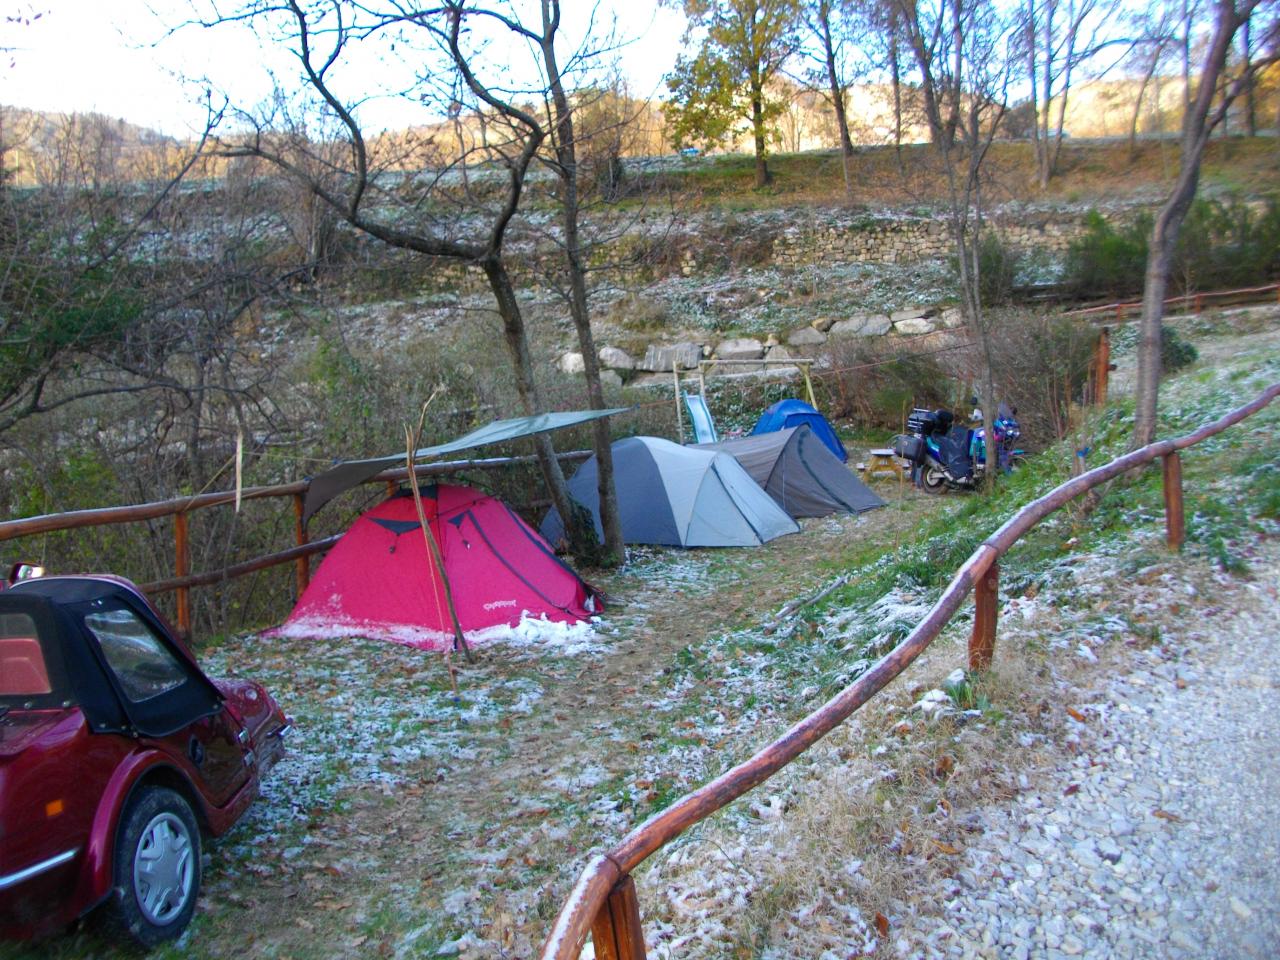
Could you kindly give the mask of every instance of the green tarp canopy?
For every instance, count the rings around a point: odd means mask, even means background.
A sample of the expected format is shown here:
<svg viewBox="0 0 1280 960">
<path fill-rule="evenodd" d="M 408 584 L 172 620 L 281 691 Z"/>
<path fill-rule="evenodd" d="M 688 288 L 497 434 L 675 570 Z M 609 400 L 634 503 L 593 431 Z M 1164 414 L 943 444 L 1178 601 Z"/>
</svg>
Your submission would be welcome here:
<svg viewBox="0 0 1280 960">
<path fill-rule="evenodd" d="M 474 448 L 574 426 L 600 418 L 626 412 L 627 408 L 612 408 L 603 410 L 568 411 L 537 414 L 532 416 L 496 421 L 449 442 L 416 450 L 414 460 L 433 458 Z M 304 523 L 326 503 L 343 492 L 371 478 L 386 469 L 404 465 L 406 457 L 401 453 L 383 457 L 343 462 L 311 479 L 305 494 L 303 516 Z"/>
</svg>

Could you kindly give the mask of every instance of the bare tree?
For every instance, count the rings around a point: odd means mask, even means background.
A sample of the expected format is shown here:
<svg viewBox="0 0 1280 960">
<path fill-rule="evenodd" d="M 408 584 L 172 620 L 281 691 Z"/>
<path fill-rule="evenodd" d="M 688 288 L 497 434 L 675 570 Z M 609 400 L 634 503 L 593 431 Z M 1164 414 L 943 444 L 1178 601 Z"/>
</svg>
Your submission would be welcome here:
<svg viewBox="0 0 1280 960">
<path fill-rule="evenodd" d="M 1136 17 L 1133 23 L 1134 42 L 1128 57 L 1130 64 L 1141 70 L 1142 78 L 1135 95 L 1129 125 L 1129 154 L 1131 159 L 1136 158 L 1138 129 L 1142 108 L 1148 89 L 1162 67 L 1177 41 L 1174 29 L 1175 14 L 1169 5 L 1156 7 Z M 1156 101 L 1157 109 L 1159 98 L 1157 94 Z"/>
<path fill-rule="evenodd" d="M 518 297 L 504 251 L 508 234 L 525 189 L 527 176 L 548 135 L 530 106 L 522 106 L 502 87 L 487 85 L 474 67 L 484 59 L 474 47 L 485 42 L 463 27 L 477 11 L 464 0 L 448 0 L 430 7 L 394 0 L 373 4 L 336 0 L 304 5 L 302 0 L 251 0 L 226 16 L 216 10 L 199 22 L 206 27 L 248 22 L 273 33 L 274 42 L 286 44 L 300 62 L 298 89 L 282 93 L 274 109 L 258 116 L 242 110 L 239 118 L 254 129 L 227 142 L 222 155 L 256 157 L 271 163 L 323 201 L 350 227 L 391 247 L 475 266 L 484 273 L 499 315 L 521 405 L 528 415 L 544 410 Z M 500 176 L 489 175 L 471 191 L 446 191 L 444 181 L 452 166 L 429 175 L 393 175 L 384 158 L 375 154 L 359 118 L 359 100 L 367 94 L 366 84 L 345 98 L 336 79 L 359 47 L 366 44 L 388 59 L 414 57 L 417 82 L 402 92 L 408 99 L 438 103 L 443 115 L 449 105 L 464 100 L 486 118 L 484 158 L 501 169 Z M 564 476 L 550 437 L 544 432 L 532 440 L 552 502 L 566 519 L 572 550 L 590 557 L 595 551 L 595 535 L 567 494 Z M 325 168 L 326 158 L 317 153 L 312 137 L 278 137 L 279 115 L 290 96 L 301 97 L 303 112 L 317 123 L 326 117 L 345 146 L 343 162 L 333 178 L 322 178 L 314 171 Z M 440 219 L 444 208 L 455 211 L 451 220 Z"/>
<path fill-rule="evenodd" d="M 1139 342 L 1135 424 L 1133 442 L 1135 449 L 1155 440 L 1160 375 L 1163 307 L 1170 267 L 1180 230 L 1196 194 L 1204 151 L 1213 132 L 1255 72 L 1275 62 L 1280 55 L 1280 19 L 1271 19 L 1258 57 L 1230 81 L 1223 79 L 1236 33 L 1260 5 L 1261 0 L 1214 0 L 1212 29 L 1201 67 L 1198 86 L 1183 118 L 1180 167 L 1173 186 L 1154 220 L 1148 251 Z"/>
<path fill-rule="evenodd" d="M 1073 81 L 1080 68 L 1095 62 L 1105 50 L 1125 46 L 1129 41 L 1115 35 L 1115 18 L 1119 10 L 1119 0 L 1026 0 L 1022 13 L 1022 41 L 1031 96 L 1036 116 L 1032 137 L 1036 155 L 1038 181 L 1043 190 L 1057 171 L 1062 147 L 1065 115 Z M 1098 65 L 1095 75 L 1103 75 L 1115 62 Z"/>
<path fill-rule="evenodd" d="M 935 157 L 941 165 L 947 187 L 949 228 L 959 271 L 962 310 L 966 329 L 977 350 L 981 407 L 993 419 L 997 408 L 997 359 L 992 330 L 981 297 L 980 256 L 984 232 L 985 163 L 994 136 L 1007 109 L 1014 27 L 989 0 L 939 0 L 927 9 L 913 0 L 896 0 L 904 37 L 913 56 Z M 996 471 L 986 474 L 989 483 Z"/>
<path fill-rule="evenodd" d="M 575 111 L 565 87 L 556 45 L 561 18 L 560 0 L 540 0 L 541 19 L 538 28 L 527 27 L 514 13 L 504 13 L 491 9 L 473 10 L 470 15 L 495 19 L 515 35 L 528 40 L 538 52 L 550 102 L 550 143 L 554 158 L 545 158 L 558 179 L 562 237 L 561 242 L 568 295 L 567 299 L 583 359 L 584 372 L 591 409 L 606 409 L 597 350 L 591 325 L 580 222 L 579 138 L 575 132 Z M 593 423 L 593 444 L 597 460 L 599 505 L 605 550 L 601 561 L 607 565 L 619 564 L 625 555 L 614 480 L 610 430 L 604 419 Z M 587 54 L 581 50 L 573 59 L 587 58 Z"/>
<path fill-rule="evenodd" d="M 214 116 L 209 129 L 191 148 L 175 174 L 139 183 L 118 165 L 120 142 L 96 122 L 68 121 L 51 140 L 51 154 L 31 150 L 33 175 L 50 178 L 20 193 L 4 179 L 0 181 L 0 385 L 0 435 L 25 419 L 106 395 L 185 389 L 165 368 L 173 298 L 181 296 L 164 275 L 165 263 L 143 253 L 155 220 L 170 205 L 183 178 L 199 163 Z M 4 169 L 10 142 L 0 139 L 0 170 Z M 156 292 L 144 299 L 140 291 L 153 284 Z"/>
<path fill-rule="evenodd" d="M 817 64 L 816 75 L 809 78 L 814 89 L 823 89 L 836 121 L 839 147 L 841 152 L 846 200 L 852 202 L 854 193 L 851 172 L 853 149 L 847 113 L 847 97 L 856 73 L 866 73 L 865 63 L 860 70 L 853 65 L 854 49 L 860 45 L 860 22 L 855 13 L 852 0 L 812 0 L 802 9 L 802 17 L 816 48 L 810 56 Z"/>
</svg>

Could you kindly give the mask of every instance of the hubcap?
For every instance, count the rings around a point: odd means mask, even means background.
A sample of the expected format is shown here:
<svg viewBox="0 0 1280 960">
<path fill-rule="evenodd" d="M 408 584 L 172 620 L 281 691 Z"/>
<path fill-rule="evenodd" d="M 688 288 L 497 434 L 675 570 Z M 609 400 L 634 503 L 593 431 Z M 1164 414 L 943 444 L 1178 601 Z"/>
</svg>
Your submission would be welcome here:
<svg viewBox="0 0 1280 960">
<path fill-rule="evenodd" d="M 166 812 L 155 816 L 143 831 L 134 856 L 134 890 L 141 912 L 151 924 L 162 926 L 172 921 L 186 906 L 192 892 L 195 864 L 192 855 L 191 837 L 186 824 L 174 814 Z"/>
</svg>

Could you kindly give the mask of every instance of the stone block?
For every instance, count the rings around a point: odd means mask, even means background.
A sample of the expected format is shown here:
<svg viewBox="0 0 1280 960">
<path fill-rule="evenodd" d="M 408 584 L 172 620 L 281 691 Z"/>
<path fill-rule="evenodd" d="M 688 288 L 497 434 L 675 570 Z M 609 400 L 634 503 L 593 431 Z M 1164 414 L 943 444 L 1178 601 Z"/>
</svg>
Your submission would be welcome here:
<svg viewBox="0 0 1280 960">
<path fill-rule="evenodd" d="M 774 362 L 793 359 L 792 353 L 785 347 L 781 345 L 775 345 L 770 347 L 765 355 L 765 359 Z"/>
<path fill-rule="evenodd" d="M 893 327 L 889 317 L 881 314 L 856 315 L 840 321 L 832 325 L 829 336 L 836 339 L 863 336 L 878 336 L 886 334 Z"/>
<path fill-rule="evenodd" d="M 911 307 L 895 311 L 890 314 L 890 320 L 895 324 L 903 321 L 926 317 L 929 313 L 929 308 L 925 307 Z"/>
<path fill-rule="evenodd" d="M 600 380 L 603 388 L 608 389 L 621 389 L 622 385 L 622 379 L 619 373 L 613 369 L 604 369 L 600 371 Z"/>
<path fill-rule="evenodd" d="M 583 372 L 585 368 L 584 356 L 578 352 L 570 352 L 561 356 L 557 362 L 557 365 L 561 371 L 567 374 L 578 374 Z"/>
<path fill-rule="evenodd" d="M 909 318 L 895 322 L 893 326 L 896 333 L 907 335 L 920 335 L 934 332 L 936 328 L 931 320 L 923 318 Z"/>
<path fill-rule="evenodd" d="M 951 329 L 957 328 L 963 324 L 963 313 L 959 308 L 955 307 L 944 309 L 939 317 L 939 321 L 944 328 Z"/>
<path fill-rule="evenodd" d="M 752 338 L 735 338 L 723 341 L 716 346 L 714 355 L 717 359 L 728 360 L 751 360 L 760 359 L 764 354 L 764 348 L 759 340 Z"/>
<path fill-rule="evenodd" d="M 811 327 L 820 332 L 825 333 L 829 331 L 835 322 L 835 319 L 831 317 L 822 317 L 811 321 Z"/>
<path fill-rule="evenodd" d="M 627 353 L 619 348 L 608 346 L 599 349 L 598 356 L 601 365 L 606 368 L 617 370 L 632 370 L 636 368 L 636 361 Z"/>
<path fill-rule="evenodd" d="M 695 369 L 702 356 L 702 345 L 693 343 L 681 343 L 673 345 L 650 344 L 643 359 L 639 365 L 639 369 L 654 372 L 671 372 L 674 366 L 680 369 Z"/>
<path fill-rule="evenodd" d="M 787 337 L 787 343 L 797 347 L 805 347 L 818 346 L 827 342 L 827 335 L 823 332 L 812 327 L 805 327 L 792 331 Z"/>
</svg>

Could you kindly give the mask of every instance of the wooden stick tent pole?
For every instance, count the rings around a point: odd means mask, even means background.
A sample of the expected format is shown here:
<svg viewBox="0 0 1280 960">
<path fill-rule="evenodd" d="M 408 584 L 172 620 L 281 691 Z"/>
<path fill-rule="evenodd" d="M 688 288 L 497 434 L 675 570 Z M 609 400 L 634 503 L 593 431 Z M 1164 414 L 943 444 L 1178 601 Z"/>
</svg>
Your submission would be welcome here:
<svg viewBox="0 0 1280 960">
<path fill-rule="evenodd" d="M 677 442 L 683 444 L 683 419 L 681 407 L 682 401 L 679 372 L 679 367 L 673 357 L 672 370 L 673 376 L 674 401 L 675 401 L 677 425 Z"/>
<path fill-rule="evenodd" d="M 405 429 L 407 448 L 407 468 L 415 506 L 427 546 L 443 585 L 444 596 L 454 632 L 454 649 L 462 649 L 469 663 L 474 663 L 474 657 L 468 646 L 457 615 L 449 580 L 438 544 L 430 528 L 426 517 L 414 464 L 414 452 L 418 449 L 427 409 L 434 398 L 434 393 L 423 406 L 416 430 L 412 430 L 406 425 Z"/>
</svg>

